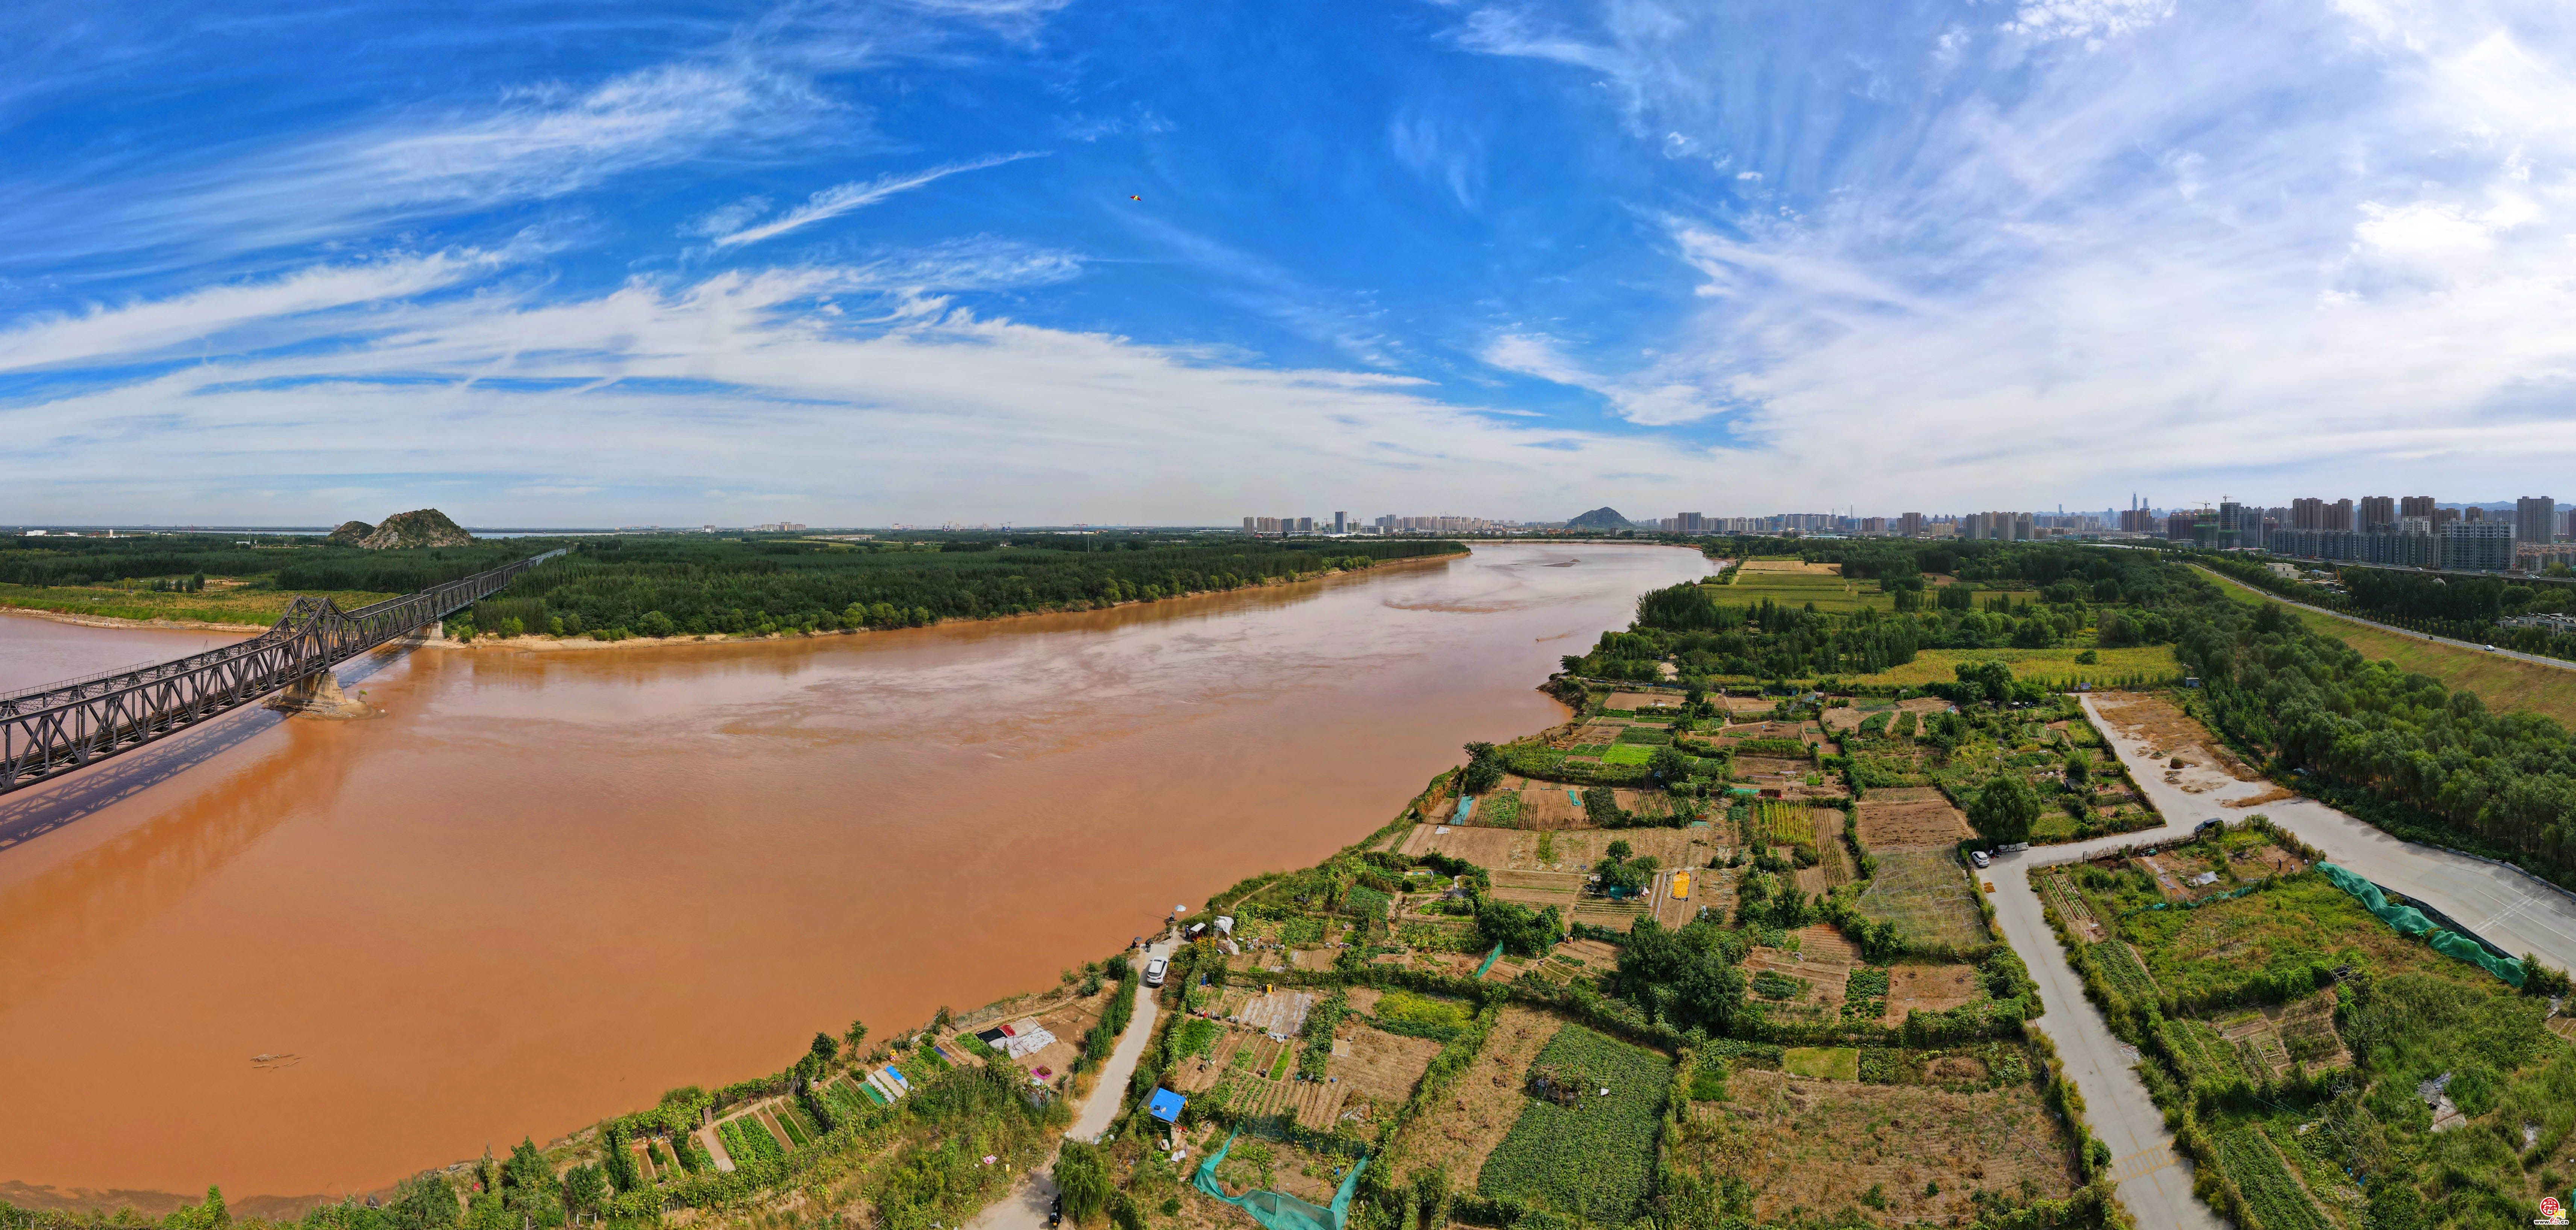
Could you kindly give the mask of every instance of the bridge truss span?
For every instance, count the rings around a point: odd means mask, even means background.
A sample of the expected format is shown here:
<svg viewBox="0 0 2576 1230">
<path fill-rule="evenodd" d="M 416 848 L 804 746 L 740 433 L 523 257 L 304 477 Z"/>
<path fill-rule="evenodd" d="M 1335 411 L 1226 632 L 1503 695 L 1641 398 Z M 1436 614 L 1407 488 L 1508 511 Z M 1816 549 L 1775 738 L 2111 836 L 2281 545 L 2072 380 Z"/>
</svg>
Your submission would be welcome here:
<svg viewBox="0 0 2576 1230">
<path fill-rule="evenodd" d="M 521 574 L 567 552 L 558 550 L 346 612 L 328 599 L 298 596 L 270 630 L 249 640 L 186 657 L 0 696 L 0 793 L 10 792 L 134 749 L 252 703 L 295 683 L 428 625 L 504 589 Z"/>
</svg>

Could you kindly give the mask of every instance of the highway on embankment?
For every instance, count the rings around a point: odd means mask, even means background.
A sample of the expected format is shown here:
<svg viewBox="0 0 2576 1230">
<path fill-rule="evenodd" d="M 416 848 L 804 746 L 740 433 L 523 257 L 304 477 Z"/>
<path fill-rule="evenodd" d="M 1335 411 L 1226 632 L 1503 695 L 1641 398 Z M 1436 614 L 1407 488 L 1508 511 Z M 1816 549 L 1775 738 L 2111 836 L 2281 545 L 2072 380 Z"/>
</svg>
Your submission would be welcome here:
<svg viewBox="0 0 2576 1230">
<path fill-rule="evenodd" d="M 2481 643 L 2464 641 L 2427 634 L 2292 600 L 2258 589 L 2195 564 L 2193 569 L 2216 580 L 2245 589 L 2266 599 L 2287 606 L 2329 617 L 2383 633 L 2559 669 L 2576 671 L 2576 662 L 2493 647 Z"/>
<path fill-rule="evenodd" d="M 2442 911 L 2467 929 L 2514 954 L 2535 953 L 2554 967 L 2576 968 L 2576 897 L 2512 867 L 2401 840 L 2311 798 L 2284 798 L 2238 809 L 2224 805 L 2272 790 L 2267 781 L 2235 781 L 2199 789 L 2166 780 L 2166 767 L 2143 740 L 2126 737 L 2100 713 L 2090 695 L 2080 698 L 2089 717 L 2166 823 L 2163 827 L 2001 855 L 1984 875 L 2006 938 L 2029 966 L 2046 1012 L 2035 1024 L 2056 1046 L 2065 1069 L 2085 1099 L 2087 1124 L 2114 1152 L 2113 1172 L 2121 1200 L 2144 1230 L 2214 1230 L 2224 1222 L 2192 1196 L 2191 1162 L 2174 1153 L 2172 1137 L 2133 1069 L 2139 1054 L 2114 1036 L 2097 1007 L 2084 997 L 2080 980 L 2045 920 L 2029 872 L 2117 848 L 2189 839 L 2196 824 L 2213 817 L 2234 821 L 2259 813 L 2315 848 L 2330 861 Z"/>
</svg>

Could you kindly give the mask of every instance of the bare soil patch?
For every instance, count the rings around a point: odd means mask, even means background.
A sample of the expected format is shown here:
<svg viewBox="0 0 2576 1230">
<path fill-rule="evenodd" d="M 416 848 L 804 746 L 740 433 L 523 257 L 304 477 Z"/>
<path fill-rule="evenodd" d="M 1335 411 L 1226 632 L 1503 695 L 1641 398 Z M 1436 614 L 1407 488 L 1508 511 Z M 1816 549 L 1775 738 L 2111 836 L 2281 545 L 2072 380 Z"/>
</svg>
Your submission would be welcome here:
<svg viewBox="0 0 2576 1230">
<path fill-rule="evenodd" d="M 1964 816 L 1936 791 L 1924 787 L 1904 790 L 1871 791 L 1858 805 L 1858 834 L 1864 848 L 1872 853 L 1894 849 L 1947 847 L 1974 835 Z M 1898 799 L 1899 795 L 1914 795 L 1918 791 L 1931 797 Z"/>
<path fill-rule="evenodd" d="M 1641 708 L 1679 705 L 1686 698 L 1680 693 L 1622 692 L 1611 693 L 1604 702 L 1604 708 L 1631 711 Z"/>
<path fill-rule="evenodd" d="M 1804 575 L 1841 576 L 1842 564 L 1813 563 L 1801 560 L 1748 560 L 1741 567 L 1742 573 L 1766 573 Z"/>
<path fill-rule="evenodd" d="M 1978 1215 L 1969 1195 L 1979 1189 L 2015 1190 L 2027 1179 L 2043 1198 L 2063 1197 L 2077 1188 L 2071 1144 L 2053 1122 L 2034 1089 L 2024 1085 L 1968 1094 L 1930 1086 L 1887 1086 L 1798 1078 L 1771 1071 L 1745 1070 L 1730 1077 L 1731 1099 L 1714 1115 L 1695 1115 L 1680 1134 L 1679 1157 L 1711 1177 L 1732 1171 L 1755 1187 L 1754 1214 L 1767 1224 L 1798 1207 L 1821 1219 L 1851 1208 L 1876 1222 L 1859 1203 L 1874 1188 L 1899 1222 L 1941 1222 Z"/>
<path fill-rule="evenodd" d="M 2283 800 L 2298 797 L 2294 791 L 2275 786 L 2261 792 L 2239 799 L 2223 801 L 2220 806 L 2231 809 L 2245 809 Z"/>
<path fill-rule="evenodd" d="M 1885 1022 L 1900 1023 L 1907 1013 L 1918 1009 L 1929 1012 L 1943 1011 L 1969 1003 L 1981 997 L 1983 992 L 1973 967 L 1962 965 L 1922 965 L 1902 964 L 1890 968 L 1890 985 Z"/>
<path fill-rule="evenodd" d="M 1505 1006 L 1484 1048 L 1444 1095 L 1407 1129 L 1401 1149 L 1409 1164 L 1436 1166 L 1446 1173 L 1454 1190 L 1472 1190 L 1486 1158 L 1501 1141 L 1524 1108 L 1523 1077 L 1540 1050 L 1564 1024 L 1557 1018 L 1519 1005 Z"/>
<path fill-rule="evenodd" d="M 2166 781 L 2195 794 L 2241 781 L 2260 781 L 2262 776 L 2243 764 L 2200 724 L 2161 695 L 2141 693 L 2106 693 L 2095 695 L 2095 709 L 2123 739 L 2143 742 L 2153 757 L 2165 766 Z"/>
</svg>

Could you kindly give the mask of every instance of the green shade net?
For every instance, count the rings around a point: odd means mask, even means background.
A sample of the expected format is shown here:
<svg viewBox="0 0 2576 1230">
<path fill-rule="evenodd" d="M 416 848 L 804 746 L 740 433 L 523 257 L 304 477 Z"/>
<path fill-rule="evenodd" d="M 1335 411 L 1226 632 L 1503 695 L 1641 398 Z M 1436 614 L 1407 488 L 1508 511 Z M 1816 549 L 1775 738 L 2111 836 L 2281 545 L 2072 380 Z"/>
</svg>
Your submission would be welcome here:
<svg viewBox="0 0 2576 1230">
<path fill-rule="evenodd" d="M 2526 976 L 2519 961 L 2499 957 L 2473 939 L 2437 927 L 2424 913 L 2408 906 L 2392 905 L 2377 885 L 2335 864 L 2320 862 L 2316 868 L 2331 882 L 2360 902 L 2366 909 L 2403 935 L 2418 936 L 2430 932 L 2428 946 L 2453 958 L 2475 964 L 2516 988 L 2522 987 Z"/>
<path fill-rule="evenodd" d="M 1481 980 L 1503 953 L 1503 944 L 1498 942 L 1492 951 L 1479 967 L 1473 977 Z"/>
<path fill-rule="evenodd" d="M 1255 1190 L 1238 1197 L 1226 1194 L 1214 1175 L 1240 1132 L 1230 1134 L 1226 1143 L 1202 1163 L 1194 1177 L 1193 1186 L 1208 1196 L 1243 1209 L 1267 1230 L 1342 1230 L 1366 1157 L 1355 1163 L 1339 1187 L 1329 1209 L 1281 1193 Z"/>
</svg>

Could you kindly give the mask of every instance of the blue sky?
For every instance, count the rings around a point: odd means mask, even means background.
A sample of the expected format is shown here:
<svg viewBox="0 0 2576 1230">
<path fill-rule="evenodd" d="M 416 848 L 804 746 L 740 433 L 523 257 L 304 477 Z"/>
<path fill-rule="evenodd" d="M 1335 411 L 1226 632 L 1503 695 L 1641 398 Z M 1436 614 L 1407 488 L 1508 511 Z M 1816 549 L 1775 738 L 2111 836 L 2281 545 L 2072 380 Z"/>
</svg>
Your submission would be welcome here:
<svg viewBox="0 0 2576 1230">
<path fill-rule="evenodd" d="M 1627 512 L 1932 511 L 2383 493 L 2478 499 L 2574 494 L 2576 339 L 2576 16 L 2562 6 L 2353 0 L 1992 0 L 1957 3 L 1122 3 L 1058 0 L 749 4 L 156 5 L 38 0 L 0 19 L 0 521 L 327 522 L 434 504 L 471 523 L 1229 522 L 1244 514 L 1457 513 L 1549 520 L 1607 502 Z"/>
</svg>

